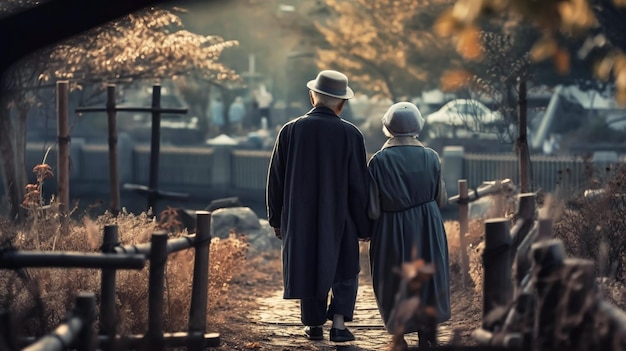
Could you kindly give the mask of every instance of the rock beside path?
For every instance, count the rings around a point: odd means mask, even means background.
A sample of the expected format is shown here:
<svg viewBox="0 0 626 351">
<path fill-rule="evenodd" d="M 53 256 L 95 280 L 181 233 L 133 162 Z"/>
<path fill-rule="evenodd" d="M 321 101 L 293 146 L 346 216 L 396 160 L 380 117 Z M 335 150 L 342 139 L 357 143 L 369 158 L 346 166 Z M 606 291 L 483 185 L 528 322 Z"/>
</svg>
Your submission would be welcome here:
<svg viewBox="0 0 626 351">
<path fill-rule="evenodd" d="M 231 232 L 234 232 L 245 236 L 249 245 L 248 255 L 255 255 L 261 252 L 266 252 L 272 249 L 279 249 L 281 242 L 275 236 L 273 230 L 266 219 L 260 219 L 254 211 L 248 207 L 232 207 L 228 208 L 222 208 L 212 211 L 211 220 L 211 232 L 213 237 L 228 238 Z"/>
</svg>

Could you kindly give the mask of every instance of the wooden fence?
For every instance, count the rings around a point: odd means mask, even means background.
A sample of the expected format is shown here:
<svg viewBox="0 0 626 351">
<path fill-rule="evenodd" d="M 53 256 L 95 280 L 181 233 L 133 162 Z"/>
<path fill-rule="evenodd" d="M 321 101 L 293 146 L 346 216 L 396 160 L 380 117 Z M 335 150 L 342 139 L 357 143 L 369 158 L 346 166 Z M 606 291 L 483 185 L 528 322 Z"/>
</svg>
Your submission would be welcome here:
<svg viewBox="0 0 626 351">
<path fill-rule="evenodd" d="M 118 242 L 118 231 L 116 225 L 105 226 L 102 253 L 22 251 L 12 250 L 0 252 L 0 269 L 16 269 L 34 267 L 96 268 L 101 270 L 101 289 L 99 331 L 95 331 L 95 322 L 97 318 L 95 293 L 90 292 L 80 293 L 76 298 L 76 304 L 66 321 L 49 334 L 40 338 L 30 337 L 18 339 L 8 326 L 11 319 L 10 314 L 5 312 L 0 318 L 0 348 L 13 351 L 22 348 L 29 351 L 58 351 L 74 348 L 80 351 L 103 350 L 117 350 L 121 344 L 130 349 L 155 350 L 163 350 L 167 347 L 185 347 L 189 350 L 202 350 L 208 347 L 220 346 L 220 334 L 206 332 L 207 298 L 209 265 L 210 233 L 211 214 L 207 211 L 196 211 L 196 233 L 185 237 L 168 239 L 167 233 L 163 231 L 153 232 L 150 243 L 135 245 L 120 246 Z M 194 266 L 188 327 L 187 332 L 163 333 L 164 288 L 166 263 L 170 253 L 195 248 Z M 116 330 L 116 312 L 115 308 L 116 286 L 116 269 L 143 269 L 147 260 L 149 261 L 148 316 L 148 326 L 145 335 L 119 335 Z"/>
<path fill-rule="evenodd" d="M 553 238 L 551 219 L 545 218 L 536 219 L 536 200 L 534 192 L 519 194 L 514 222 L 507 218 L 486 219 L 484 230 L 484 246 L 482 254 L 483 282 L 483 299 L 482 326 L 472 333 L 473 338 L 481 345 L 523 350 L 626 350 L 626 313 L 602 299 L 596 282 L 594 262 L 590 260 L 566 257 L 563 242 Z M 467 228 L 467 215 L 462 213 L 466 204 L 477 199 L 480 191 L 474 191 L 471 197 L 463 183 L 459 181 L 460 195 L 449 199 L 460 204 L 460 217 L 461 237 L 465 236 L 462 228 Z M 480 188 L 483 194 L 497 193 L 506 189 L 499 181 Z M 466 253 L 464 245 L 460 249 Z M 463 270 L 467 275 L 467 266 Z"/>
</svg>

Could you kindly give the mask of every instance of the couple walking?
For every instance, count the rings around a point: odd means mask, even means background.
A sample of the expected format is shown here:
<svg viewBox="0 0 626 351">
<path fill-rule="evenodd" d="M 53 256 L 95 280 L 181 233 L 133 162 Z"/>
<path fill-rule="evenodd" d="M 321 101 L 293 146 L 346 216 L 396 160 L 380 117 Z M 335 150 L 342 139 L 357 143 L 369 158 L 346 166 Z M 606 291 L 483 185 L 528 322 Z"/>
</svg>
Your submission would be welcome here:
<svg viewBox="0 0 626 351">
<path fill-rule="evenodd" d="M 355 337 L 344 324 L 353 320 L 358 287 L 359 261 L 359 240 L 369 241 L 369 256 L 374 291 L 379 310 L 387 331 L 406 346 L 403 334 L 418 332 L 420 346 L 427 346 L 434 341 L 436 332 L 432 326 L 450 318 L 450 302 L 447 240 L 439 208 L 445 204 L 446 195 L 442 180 L 440 161 L 436 152 L 423 146 L 417 138 L 425 122 L 416 106 L 408 102 L 393 104 L 382 118 L 382 127 L 388 139 L 368 162 L 363 135 L 356 126 L 339 117 L 345 104 L 354 94 L 344 73 L 326 69 L 307 83 L 312 109 L 304 115 L 284 124 L 277 137 L 268 170 L 267 191 L 268 220 L 282 244 L 284 299 L 300 299 L 300 312 L 305 334 L 311 341 L 324 339 L 323 326 L 328 319 L 332 322 L 328 338 L 335 342 L 353 341 Z M 433 275 L 403 276 L 397 270 L 417 260 L 434 265 Z M 427 323 L 423 312 L 432 310 L 435 323 Z M 405 307 L 417 298 L 420 307 L 410 311 Z M 412 281 L 420 281 L 420 292 L 414 292 Z"/>
</svg>

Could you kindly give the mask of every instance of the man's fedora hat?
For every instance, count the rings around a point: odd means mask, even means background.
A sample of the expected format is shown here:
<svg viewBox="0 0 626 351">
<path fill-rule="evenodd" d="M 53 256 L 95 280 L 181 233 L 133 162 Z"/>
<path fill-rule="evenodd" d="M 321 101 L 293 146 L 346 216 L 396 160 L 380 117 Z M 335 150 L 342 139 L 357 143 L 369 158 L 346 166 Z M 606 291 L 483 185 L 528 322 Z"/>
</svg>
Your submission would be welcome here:
<svg viewBox="0 0 626 351">
<path fill-rule="evenodd" d="M 348 85 L 348 79 L 346 75 L 337 71 L 331 70 L 323 70 L 317 75 L 316 79 L 308 82 L 306 86 L 311 90 L 321 94 L 341 99 L 351 99 L 354 95 L 352 89 Z"/>
</svg>

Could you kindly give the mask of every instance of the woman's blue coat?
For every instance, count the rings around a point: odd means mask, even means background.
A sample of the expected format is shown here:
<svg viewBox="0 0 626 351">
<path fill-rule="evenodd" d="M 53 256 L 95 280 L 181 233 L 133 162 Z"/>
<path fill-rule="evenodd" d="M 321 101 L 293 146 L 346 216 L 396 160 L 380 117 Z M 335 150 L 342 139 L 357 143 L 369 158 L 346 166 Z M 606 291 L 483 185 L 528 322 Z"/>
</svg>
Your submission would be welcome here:
<svg viewBox="0 0 626 351">
<path fill-rule="evenodd" d="M 375 222 L 370 244 L 370 265 L 374 292 L 378 306 L 387 330 L 392 334 L 414 332 L 421 328 L 416 317 L 399 326 L 393 316 L 403 311 L 394 311 L 395 307 L 400 305 L 398 298 L 402 299 L 404 293 L 400 277 L 396 272 L 403 263 L 421 259 L 428 263 L 434 264 L 434 277 L 425 284 L 421 292 L 420 299 L 421 305 L 435 307 L 438 321 L 442 322 L 450 318 L 450 288 L 447 238 L 439 206 L 445 203 L 446 193 L 442 180 L 440 159 L 435 151 L 422 145 L 414 138 L 397 138 L 389 140 L 370 160 L 368 166 L 372 176 L 373 197 L 377 199 L 371 203 L 378 206 L 379 217 Z"/>
</svg>

